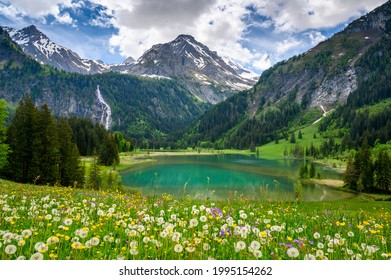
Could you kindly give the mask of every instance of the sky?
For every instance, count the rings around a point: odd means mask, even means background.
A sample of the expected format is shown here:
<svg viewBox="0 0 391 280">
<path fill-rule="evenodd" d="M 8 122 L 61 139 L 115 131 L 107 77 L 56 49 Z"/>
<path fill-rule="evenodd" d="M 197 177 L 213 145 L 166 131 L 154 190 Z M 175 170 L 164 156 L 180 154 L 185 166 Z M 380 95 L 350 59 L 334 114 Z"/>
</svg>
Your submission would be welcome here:
<svg viewBox="0 0 391 280">
<path fill-rule="evenodd" d="M 53 41 L 76 52 L 83 58 L 98 59 L 108 63 L 120 63 L 130 56 L 137 59 L 147 50 L 156 44 L 172 41 L 180 34 L 188 34 L 222 56 L 230 58 L 259 74 L 271 66 L 280 61 L 304 52 L 343 29 L 352 21 L 388 1 L 385 0 L 115 0 L 0 0 L 0 25 L 20 29 L 33 24 Z"/>
</svg>

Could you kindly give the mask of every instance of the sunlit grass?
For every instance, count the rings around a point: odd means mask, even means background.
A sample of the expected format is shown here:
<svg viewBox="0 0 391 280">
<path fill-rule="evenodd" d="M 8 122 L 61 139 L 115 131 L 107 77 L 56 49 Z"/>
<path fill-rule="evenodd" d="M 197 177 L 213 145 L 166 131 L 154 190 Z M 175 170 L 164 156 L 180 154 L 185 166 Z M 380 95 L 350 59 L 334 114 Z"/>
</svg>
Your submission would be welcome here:
<svg viewBox="0 0 391 280">
<path fill-rule="evenodd" d="M 391 204 L 384 202 L 334 202 L 316 203 L 262 202 L 241 198 L 222 201 L 196 200 L 188 198 L 174 199 L 168 195 L 163 195 L 153 198 L 134 193 L 110 192 L 101 192 L 74 189 L 23 185 L 5 181 L 1 184 L 0 195 L 0 255 L 3 260 L 12 259 L 80 259 L 84 260 L 97 259 L 275 259 L 347 259 L 391 259 L 390 233 L 391 213 Z"/>
</svg>

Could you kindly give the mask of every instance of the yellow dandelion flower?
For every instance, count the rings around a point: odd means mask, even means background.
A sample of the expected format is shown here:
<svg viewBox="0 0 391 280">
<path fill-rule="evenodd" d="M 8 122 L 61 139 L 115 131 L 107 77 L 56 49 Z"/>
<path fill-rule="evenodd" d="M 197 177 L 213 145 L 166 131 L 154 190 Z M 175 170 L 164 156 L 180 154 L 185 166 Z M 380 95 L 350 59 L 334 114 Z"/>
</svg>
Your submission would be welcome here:
<svg viewBox="0 0 391 280">
<path fill-rule="evenodd" d="M 362 228 L 363 230 L 363 226 L 361 225 L 357 225 L 357 228 L 361 230 Z"/>
<path fill-rule="evenodd" d="M 287 237 L 288 242 L 289 241 L 292 241 L 294 239 L 291 237 Z"/>
<path fill-rule="evenodd" d="M 365 225 L 369 225 L 369 222 L 365 221 L 362 223 Z"/>
<path fill-rule="evenodd" d="M 264 231 L 261 231 L 259 234 L 260 237 L 266 237 L 267 235 L 268 234 Z"/>
<path fill-rule="evenodd" d="M 70 240 L 70 237 L 68 236 L 66 236 L 64 237 L 66 241 Z"/>
<path fill-rule="evenodd" d="M 375 234 L 379 231 L 371 229 L 370 230 L 369 229 L 370 233 Z"/>
</svg>

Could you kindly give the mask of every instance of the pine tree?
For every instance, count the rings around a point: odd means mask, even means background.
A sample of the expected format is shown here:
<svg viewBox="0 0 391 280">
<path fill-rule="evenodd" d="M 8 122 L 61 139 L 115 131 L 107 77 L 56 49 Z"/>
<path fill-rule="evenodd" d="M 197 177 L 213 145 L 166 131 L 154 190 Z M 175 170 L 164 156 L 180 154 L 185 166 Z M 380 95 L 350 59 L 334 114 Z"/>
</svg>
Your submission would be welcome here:
<svg viewBox="0 0 391 280">
<path fill-rule="evenodd" d="M 302 139 L 302 134 L 301 130 L 299 130 L 298 137 L 298 139 Z"/>
<path fill-rule="evenodd" d="M 58 137 L 57 132 L 55 120 L 52 115 L 46 103 L 39 112 L 37 120 L 37 136 L 34 141 L 33 146 L 35 151 L 34 156 L 37 157 L 33 160 L 36 162 L 39 162 L 39 179 L 37 182 L 41 184 L 54 184 L 59 181 L 60 177 L 59 168 L 59 163 L 60 157 Z"/>
<path fill-rule="evenodd" d="M 352 158 L 350 157 L 349 156 L 347 163 L 346 171 L 344 175 L 344 185 L 349 188 L 357 190 L 357 185 L 358 177 L 359 177 L 355 167 L 355 164 Z"/>
<path fill-rule="evenodd" d="M 39 177 L 40 164 L 38 160 L 37 151 L 34 146 L 37 141 L 38 134 L 37 125 L 37 120 L 39 116 L 39 112 L 34 105 L 33 101 L 31 100 L 30 96 L 25 95 L 19 103 L 13 120 L 7 131 L 7 139 L 11 152 L 9 159 L 9 163 L 7 170 L 9 177 L 18 182 L 27 183 L 27 182 L 32 183 Z"/>
<path fill-rule="evenodd" d="M 72 131 L 70 126 L 67 120 L 63 119 L 58 121 L 57 129 L 59 137 L 60 164 L 60 184 L 63 186 L 76 186 L 81 187 L 84 183 L 84 169 L 81 164 L 78 150 L 77 145 L 73 142 L 72 137 Z"/>
<path fill-rule="evenodd" d="M 118 165 L 119 163 L 119 157 L 118 148 L 114 138 L 112 135 L 108 134 L 107 136 L 106 134 L 105 140 L 102 144 L 99 151 L 99 156 L 98 160 L 99 164 L 106 166 L 114 165 Z"/>
<path fill-rule="evenodd" d="M 371 153 L 369 147 L 368 143 L 367 138 L 364 138 L 363 142 L 360 148 L 356 154 L 355 161 L 356 171 L 359 175 L 359 179 L 361 179 L 361 182 L 363 187 L 363 191 L 370 192 L 373 190 L 373 169 Z"/>
<path fill-rule="evenodd" d="M 102 177 L 100 167 L 98 164 L 98 160 L 96 150 L 94 149 L 93 153 L 93 157 L 90 168 L 89 169 L 88 176 L 87 187 L 90 188 L 97 190 L 99 190 L 102 186 Z"/>
<path fill-rule="evenodd" d="M 387 152 L 385 151 L 380 151 L 377 158 L 375 162 L 374 169 L 375 184 L 376 188 L 382 192 L 391 192 L 391 161 L 389 156 Z"/>
<path fill-rule="evenodd" d="M 296 143 L 295 134 L 296 133 L 292 132 L 290 138 L 290 143 Z"/>
<path fill-rule="evenodd" d="M 316 172 L 315 165 L 312 161 L 310 166 L 309 173 L 309 177 L 311 178 L 315 178 Z"/>
</svg>

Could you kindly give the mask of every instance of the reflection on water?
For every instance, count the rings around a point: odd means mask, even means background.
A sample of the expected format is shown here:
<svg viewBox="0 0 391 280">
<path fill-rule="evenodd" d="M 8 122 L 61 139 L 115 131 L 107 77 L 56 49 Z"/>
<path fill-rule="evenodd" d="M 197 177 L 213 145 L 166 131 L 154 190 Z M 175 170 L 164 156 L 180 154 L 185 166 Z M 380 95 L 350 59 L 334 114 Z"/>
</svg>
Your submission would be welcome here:
<svg viewBox="0 0 391 280">
<path fill-rule="evenodd" d="M 294 196 L 293 187 L 298 170 L 302 162 L 295 160 L 267 160 L 241 155 L 215 155 L 211 156 L 182 156 L 156 157 L 156 161 L 152 163 L 137 165 L 122 175 L 122 179 L 125 185 L 135 187 L 145 194 L 156 194 L 167 193 L 177 197 L 188 195 L 195 198 L 208 199 L 223 199 L 243 196 L 253 199 L 292 200 Z M 323 200 L 333 200 L 347 198 L 348 194 L 325 187 L 319 186 L 303 186 L 305 191 L 303 196 L 304 200 L 316 201 Z M 325 170 L 318 166 L 317 170 L 321 175 L 338 179 L 340 175 L 330 170 Z"/>
</svg>

